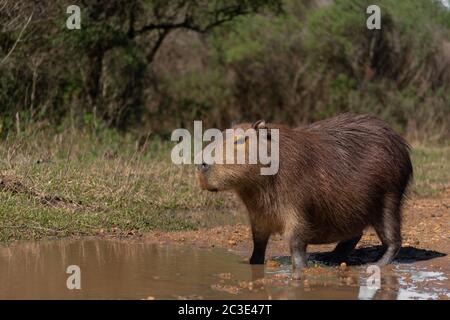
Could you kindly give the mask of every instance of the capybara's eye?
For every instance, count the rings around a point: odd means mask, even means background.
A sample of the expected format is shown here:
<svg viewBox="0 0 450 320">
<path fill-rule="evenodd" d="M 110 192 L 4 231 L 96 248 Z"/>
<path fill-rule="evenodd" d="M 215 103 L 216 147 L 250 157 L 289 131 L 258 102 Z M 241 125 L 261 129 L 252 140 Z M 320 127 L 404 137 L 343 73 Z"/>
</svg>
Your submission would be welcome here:
<svg viewBox="0 0 450 320">
<path fill-rule="evenodd" d="M 204 162 L 201 164 L 197 165 L 197 169 L 202 172 L 206 172 L 209 169 L 210 165 L 209 165 Z"/>
</svg>

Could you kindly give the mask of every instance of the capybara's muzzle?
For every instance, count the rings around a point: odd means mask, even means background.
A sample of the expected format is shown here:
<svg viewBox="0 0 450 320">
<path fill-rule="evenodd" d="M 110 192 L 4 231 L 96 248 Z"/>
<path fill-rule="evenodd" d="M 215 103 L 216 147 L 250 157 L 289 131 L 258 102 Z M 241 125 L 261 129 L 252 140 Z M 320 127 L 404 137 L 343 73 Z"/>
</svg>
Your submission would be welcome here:
<svg viewBox="0 0 450 320">
<path fill-rule="evenodd" d="M 196 166 L 197 170 L 197 178 L 199 182 L 201 189 L 206 190 L 213 192 L 217 192 L 218 190 L 219 189 L 209 186 L 206 175 L 210 168 L 210 165 L 207 164 L 203 162 L 203 163 Z"/>
</svg>

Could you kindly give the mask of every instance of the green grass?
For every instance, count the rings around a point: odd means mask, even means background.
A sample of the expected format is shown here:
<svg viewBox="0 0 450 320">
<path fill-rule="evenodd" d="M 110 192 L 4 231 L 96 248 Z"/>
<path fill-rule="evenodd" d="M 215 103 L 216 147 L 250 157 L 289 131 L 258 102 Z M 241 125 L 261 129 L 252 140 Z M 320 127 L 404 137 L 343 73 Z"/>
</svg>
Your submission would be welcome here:
<svg viewBox="0 0 450 320">
<path fill-rule="evenodd" d="M 121 136 L 113 132 L 106 131 L 96 135 L 85 132 L 73 132 L 68 130 L 54 136 L 38 130 L 5 139 L 0 142 L 0 242 L 80 235 L 114 234 L 119 235 L 137 234 L 156 229 L 168 231 L 192 229 L 242 221 L 244 215 L 237 215 L 237 206 L 230 194 L 225 193 L 213 194 L 199 190 L 195 179 L 193 166 L 175 166 L 170 161 L 171 144 L 154 138 L 143 151 L 136 151 L 136 141 L 131 135 Z M 426 197 L 436 196 L 450 182 L 450 147 L 414 147 L 413 154 L 415 180 L 412 190 L 413 196 Z M 42 200 L 44 196 L 59 196 L 62 200 L 49 203 Z M 19 187 L 15 189 L 6 180 L 15 182 Z"/>
<path fill-rule="evenodd" d="M 205 216 L 210 214 L 220 220 L 223 215 L 227 214 L 227 194 L 211 194 L 200 190 L 196 184 L 193 166 L 174 166 L 170 160 L 171 144 L 152 141 L 144 151 L 135 151 L 135 140 L 131 136 L 121 137 L 109 137 L 105 135 L 95 138 L 85 133 L 68 133 L 53 137 L 39 134 L 12 138 L 2 142 L 0 148 L 0 175 L 7 176 L 9 180 L 17 181 L 23 188 L 44 196 L 57 196 L 66 200 L 53 203 L 43 203 L 42 197 L 27 193 L 22 190 L 15 192 L 0 182 L 0 241 L 5 242 L 18 239 L 37 239 L 49 236 L 59 236 L 105 234 L 111 233 L 118 234 L 138 233 L 156 229 L 169 231 L 174 230 L 195 229 L 201 226 L 214 225 L 215 221 L 211 221 Z"/>
<path fill-rule="evenodd" d="M 413 194 L 420 197 L 436 197 L 445 188 L 450 188 L 450 146 L 440 147 L 431 147 L 417 146 L 413 148 L 412 157 L 414 169 L 414 182 L 412 188 Z"/>
</svg>

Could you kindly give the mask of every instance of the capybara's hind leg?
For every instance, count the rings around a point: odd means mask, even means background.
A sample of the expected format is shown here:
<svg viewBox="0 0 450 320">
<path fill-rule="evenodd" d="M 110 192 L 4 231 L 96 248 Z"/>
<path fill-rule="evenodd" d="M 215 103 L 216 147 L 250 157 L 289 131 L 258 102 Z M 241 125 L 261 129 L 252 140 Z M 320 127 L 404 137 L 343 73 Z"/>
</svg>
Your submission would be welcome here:
<svg viewBox="0 0 450 320">
<path fill-rule="evenodd" d="M 362 236 L 362 233 L 359 235 L 347 240 L 339 242 L 335 248 L 331 253 L 331 258 L 333 261 L 340 262 L 342 262 L 337 260 L 345 260 L 353 249 L 355 248 L 357 244 L 360 240 Z"/>
<path fill-rule="evenodd" d="M 253 251 L 252 255 L 250 259 L 250 264 L 264 264 L 265 258 L 265 254 L 268 241 L 270 237 L 270 233 L 258 230 L 256 227 L 252 227 L 252 233 L 254 248 L 253 246 Z"/>
<path fill-rule="evenodd" d="M 401 248 L 401 217 L 400 210 L 401 202 L 398 196 L 391 194 L 385 195 L 385 198 L 382 219 L 374 227 L 382 243 L 386 250 L 381 258 L 377 261 L 377 265 L 382 266 L 391 263 Z"/>
</svg>

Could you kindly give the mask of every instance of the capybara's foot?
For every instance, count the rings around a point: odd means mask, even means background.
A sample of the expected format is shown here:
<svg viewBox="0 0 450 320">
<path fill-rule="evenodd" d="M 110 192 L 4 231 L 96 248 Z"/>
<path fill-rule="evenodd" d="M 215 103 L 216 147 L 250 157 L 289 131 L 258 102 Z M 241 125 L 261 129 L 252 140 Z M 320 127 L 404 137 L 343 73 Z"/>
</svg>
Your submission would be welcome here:
<svg viewBox="0 0 450 320">
<path fill-rule="evenodd" d="M 290 239 L 290 246 L 292 265 L 292 280 L 299 280 L 302 278 L 302 274 L 301 270 L 307 266 L 306 248 L 307 246 L 306 244 L 300 241 L 295 236 Z"/>
<path fill-rule="evenodd" d="M 399 244 L 395 243 L 397 244 L 392 244 L 388 246 L 383 256 L 375 263 L 379 266 L 384 266 L 390 264 L 394 259 L 398 253 L 401 247 L 401 244 Z"/>
<path fill-rule="evenodd" d="M 301 269 L 294 269 L 292 272 L 292 274 L 291 279 L 294 280 L 301 280 L 302 278 L 302 274 Z"/>
<path fill-rule="evenodd" d="M 263 255 L 262 257 L 260 256 L 252 256 L 249 261 L 250 264 L 255 265 L 260 264 L 264 264 L 265 260 Z"/>
<path fill-rule="evenodd" d="M 267 245 L 270 235 L 271 234 L 266 233 L 262 233 L 256 229 L 259 229 L 253 225 L 252 224 L 252 229 L 253 243 L 254 245 L 252 254 L 250 260 L 250 264 L 254 265 L 255 264 L 264 264 L 265 258 L 265 254 Z"/>
</svg>

